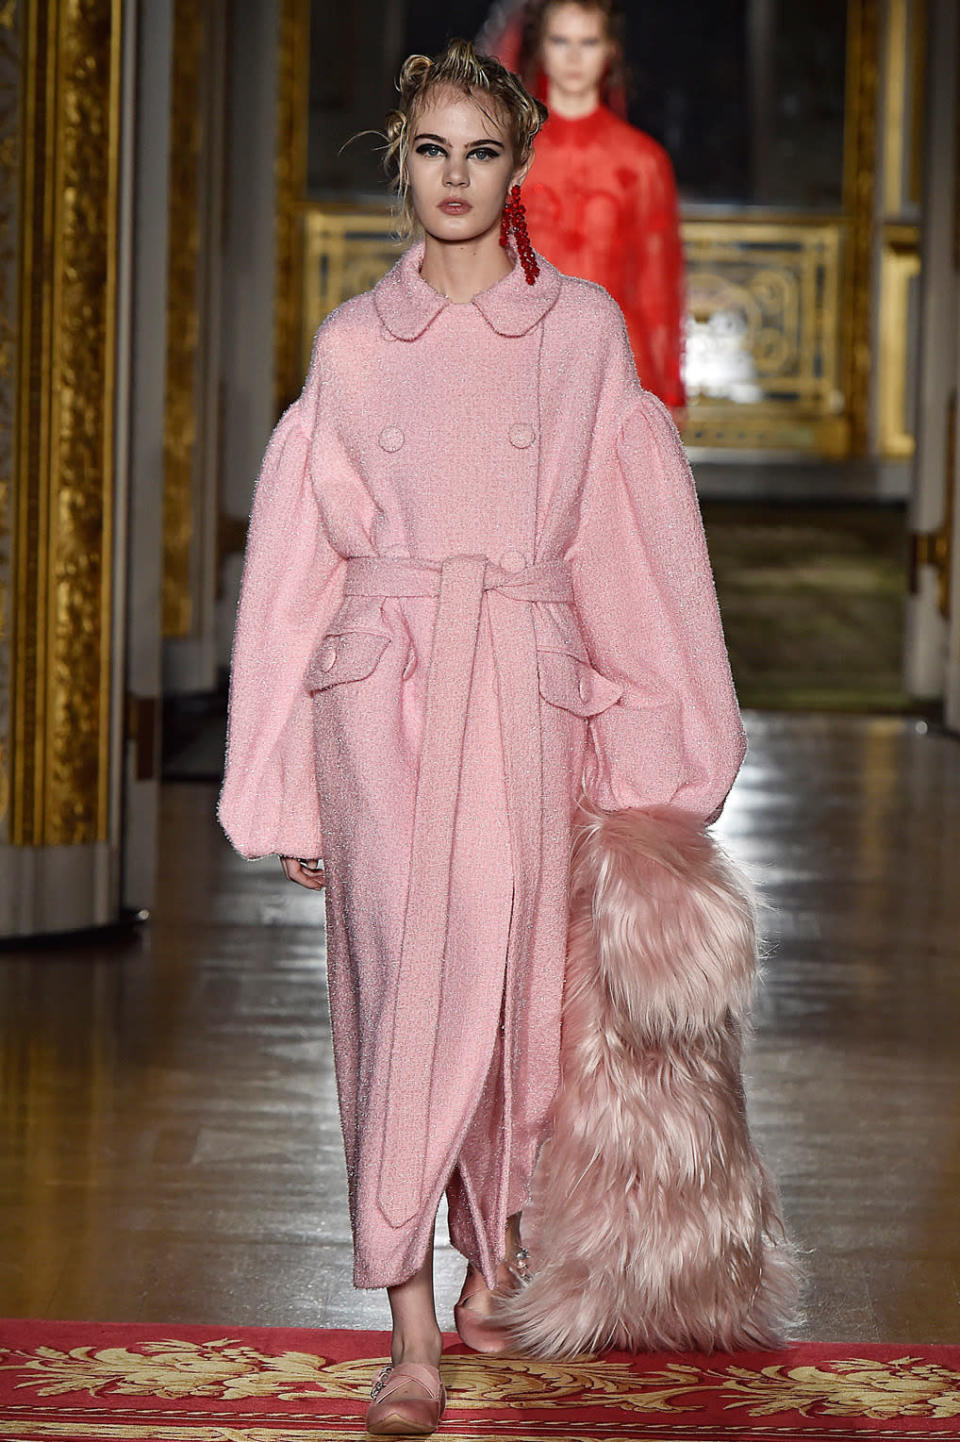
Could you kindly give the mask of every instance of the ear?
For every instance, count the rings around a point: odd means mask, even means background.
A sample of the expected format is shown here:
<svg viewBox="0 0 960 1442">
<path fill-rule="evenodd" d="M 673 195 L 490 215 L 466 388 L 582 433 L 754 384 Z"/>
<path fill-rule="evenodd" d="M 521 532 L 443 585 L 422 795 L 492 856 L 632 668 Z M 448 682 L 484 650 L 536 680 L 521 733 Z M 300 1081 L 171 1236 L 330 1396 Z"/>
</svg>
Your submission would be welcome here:
<svg viewBox="0 0 960 1442">
<path fill-rule="evenodd" d="M 525 162 L 513 174 L 510 181 L 510 188 L 514 185 L 522 185 L 533 164 L 535 157 L 533 149 Z"/>
</svg>

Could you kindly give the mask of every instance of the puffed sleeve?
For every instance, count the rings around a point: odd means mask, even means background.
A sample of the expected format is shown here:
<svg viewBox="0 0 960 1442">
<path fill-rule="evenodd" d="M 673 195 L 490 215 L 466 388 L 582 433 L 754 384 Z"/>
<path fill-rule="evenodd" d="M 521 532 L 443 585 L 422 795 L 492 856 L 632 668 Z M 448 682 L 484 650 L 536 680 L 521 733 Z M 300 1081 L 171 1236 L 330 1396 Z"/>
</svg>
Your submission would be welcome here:
<svg viewBox="0 0 960 1442">
<path fill-rule="evenodd" d="M 303 685 L 308 663 L 342 597 L 345 562 L 333 549 L 325 533 L 311 474 L 311 441 L 321 381 L 317 347 L 302 394 L 280 418 L 266 449 L 252 504 L 232 654 L 225 773 L 218 808 L 220 822 L 236 850 L 248 859 L 275 853 L 311 859 L 323 857 L 314 758 L 312 698 Z"/>
<path fill-rule="evenodd" d="M 584 486 L 577 535 L 567 556 L 582 630 L 594 667 L 622 687 L 622 699 L 593 718 L 584 778 L 585 793 L 606 810 L 668 803 L 708 821 L 717 817 L 742 762 L 746 744 L 732 680 L 694 482 L 679 435 L 664 404 L 638 386 L 634 373 L 620 391 L 613 413 L 599 414 L 597 440 Z M 617 338 L 614 368 L 626 373 L 626 332 Z"/>
</svg>

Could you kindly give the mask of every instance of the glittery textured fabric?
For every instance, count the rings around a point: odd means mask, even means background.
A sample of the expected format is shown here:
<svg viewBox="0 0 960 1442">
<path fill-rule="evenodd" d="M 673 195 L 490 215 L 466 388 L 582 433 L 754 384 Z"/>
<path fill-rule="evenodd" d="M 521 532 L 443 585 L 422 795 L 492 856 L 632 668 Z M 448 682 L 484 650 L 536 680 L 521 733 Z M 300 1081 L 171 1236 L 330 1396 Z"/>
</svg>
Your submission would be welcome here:
<svg viewBox="0 0 960 1442">
<path fill-rule="evenodd" d="M 702 819 L 717 814 L 741 763 L 744 746 L 692 479 L 668 412 L 639 385 L 621 311 L 600 286 L 562 275 L 540 254 L 541 276 L 529 287 L 520 267 L 466 304 L 450 302 L 419 276 L 424 244 L 414 244 L 373 290 L 344 303 L 319 328 L 304 392 L 277 424 L 254 498 L 233 655 L 227 766 L 218 814 L 241 855 L 323 856 L 327 871 L 328 978 L 358 1286 L 390 1286 L 413 1274 L 426 1253 L 438 1199 L 447 1188 L 452 1242 L 494 1281 L 506 1215 L 523 1207 L 558 1082 L 571 820 L 582 787 L 605 809 L 670 803 Z"/>
</svg>

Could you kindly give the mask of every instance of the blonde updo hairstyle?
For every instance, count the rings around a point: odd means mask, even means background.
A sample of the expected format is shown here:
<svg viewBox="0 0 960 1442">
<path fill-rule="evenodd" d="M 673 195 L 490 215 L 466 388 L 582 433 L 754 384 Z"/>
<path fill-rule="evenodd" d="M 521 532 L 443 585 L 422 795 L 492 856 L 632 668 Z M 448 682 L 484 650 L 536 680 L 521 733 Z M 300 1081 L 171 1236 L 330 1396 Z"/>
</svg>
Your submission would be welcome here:
<svg viewBox="0 0 960 1442">
<path fill-rule="evenodd" d="M 506 129 L 516 170 L 529 159 L 534 138 L 549 115 L 546 106 L 529 94 L 519 79 L 492 56 L 478 53 L 467 39 L 452 39 L 442 53 L 433 58 L 417 54 L 409 56 L 402 65 L 397 83 L 400 99 L 398 107 L 387 114 L 384 124 L 386 142 L 383 167 L 392 178 L 398 204 L 396 211 L 398 237 L 411 237 L 417 223 L 409 190 L 408 149 L 418 117 L 428 99 L 441 89 L 454 89 L 476 101 L 486 118 Z"/>
</svg>

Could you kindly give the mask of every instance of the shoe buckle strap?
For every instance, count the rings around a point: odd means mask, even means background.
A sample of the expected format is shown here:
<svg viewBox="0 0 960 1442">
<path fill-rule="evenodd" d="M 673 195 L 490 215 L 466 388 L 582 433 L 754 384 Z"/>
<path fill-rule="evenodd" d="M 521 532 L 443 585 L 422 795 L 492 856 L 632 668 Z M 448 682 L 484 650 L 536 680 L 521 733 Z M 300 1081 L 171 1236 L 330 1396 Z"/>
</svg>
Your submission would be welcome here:
<svg viewBox="0 0 960 1442">
<path fill-rule="evenodd" d="M 443 1400 L 444 1388 L 437 1371 L 437 1383 L 433 1382 L 435 1369 L 429 1368 L 422 1364 L 411 1363 L 405 1364 L 389 1364 L 380 1371 L 371 1390 L 371 1400 L 376 1400 L 385 1393 L 389 1393 L 405 1383 L 412 1382 L 423 1388 L 432 1401 Z"/>
</svg>

